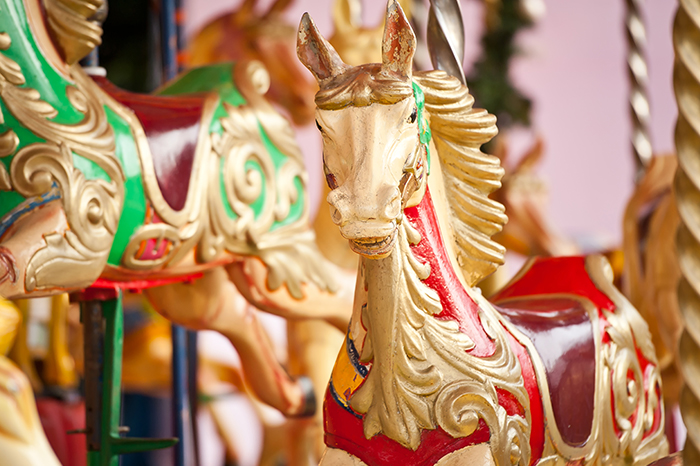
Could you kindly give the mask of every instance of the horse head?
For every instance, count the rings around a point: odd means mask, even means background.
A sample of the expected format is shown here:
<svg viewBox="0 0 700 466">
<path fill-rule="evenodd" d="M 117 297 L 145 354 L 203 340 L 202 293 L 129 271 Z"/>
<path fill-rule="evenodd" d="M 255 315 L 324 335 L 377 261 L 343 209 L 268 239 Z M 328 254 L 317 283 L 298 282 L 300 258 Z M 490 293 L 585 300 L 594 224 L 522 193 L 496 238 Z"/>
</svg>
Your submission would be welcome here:
<svg viewBox="0 0 700 466">
<path fill-rule="evenodd" d="M 267 97 L 284 108 L 296 125 L 306 125 L 312 121 L 314 112 L 313 96 L 316 91 L 316 85 L 299 65 L 295 52 L 295 28 L 285 21 L 282 15 L 291 2 L 290 0 L 276 0 L 264 14 L 255 13 L 256 0 L 246 0 L 237 11 L 225 15 L 208 24 L 194 37 L 189 48 L 190 64 L 195 66 L 226 61 L 238 61 L 246 59 L 253 59 L 261 61 L 270 73 L 271 83 Z"/>
<path fill-rule="evenodd" d="M 298 53 L 301 60 L 314 75 L 321 88 L 315 99 L 317 106 L 316 123 L 323 137 L 324 151 L 324 166 L 327 182 L 331 190 L 328 196 L 333 221 L 340 227 L 341 234 L 350 241 L 352 249 L 368 258 L 381 258 L 389 254 L 395 244 L 397 229 L 403 214 L 403 209 L 411 200 L 411 196 L 425 186 L 424 168 L 427 156 L 426 140 L 422 138 L 419 123 L 425 124 L 421 117 L 420 98 L 416 99 L 412 82 L 412 60 L 416 46 L 416 39 L 399 4 L 393 1 L 389 3 L 382 45 L 382 63 L 351 67 L 343 62 L 335 50 L 321 35 L 308 14 L 303 17 L 298 36 Z"/>
<path fill-rule="evenodd" d="M 381 61 L 381 49 L 376 46 L 382 42 L 384 31 L 384 21 L 374 28 L 361 25 L 362 7 L 361 0 L 336 0 L 333 9 L 332 15 L 335 31 L 329 42 L 343 59 L 347 63 L 354 66 L 366 63 L 373 63 Z M 411 12 L 411 0 L 399 0 L 399 3 L 409 19 Z"/>
</svg>

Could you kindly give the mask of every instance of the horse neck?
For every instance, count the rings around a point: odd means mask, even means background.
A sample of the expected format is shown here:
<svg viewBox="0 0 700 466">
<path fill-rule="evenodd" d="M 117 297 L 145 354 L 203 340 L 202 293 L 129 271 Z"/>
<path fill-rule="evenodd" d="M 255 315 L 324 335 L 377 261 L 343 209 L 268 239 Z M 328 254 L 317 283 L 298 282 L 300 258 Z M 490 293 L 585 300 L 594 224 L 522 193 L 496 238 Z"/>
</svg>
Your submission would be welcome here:
<svg viewBox="0 0 700 466">
<path fill-rule="evenodd" d="M 363 427 L 365 436 L 370 438 L 380 432 L 407 447 L 415 449 L 420 442 L 421 430 L 441 427 L 455 436 L 467 435 L 436 415 L 441 410 L 453 411 L 445 390 L 454 383 L 481 384 L 487 379 L 483 394 L 479 395 L 492 410 L 497 410 L 498 402 L 493 386 L 512 392 L 524 407 L 527 402 L 527 394 L 523 387 L 516 356 L 509 349 L 505 331 L 500 327 L 494 310 L 481 297 L 469 295 L 460 282 L 445 250 L 430 193 L 428 188 L 418 206 L 405 209 L 396 244 L 391 253 L 383 259 L 362 259 L 356 295 L 356 313 L 351 324 L 350 335 L 360 355 L 360 363 L 372 365 L 363 382 L 350 398 L 351 409 L 364 415 Z M 427 410 L 422 415 L 411 408 L 417 402 Z M 499 422 L 490 427 L 498 431 L 504 427 Z"/>
<path fill-rule="evenodd" d="M 407 324 L 416 327 L 422 326 L 427 319 L 456 323 L 460 335 L 452 335 L 461 342 L 465 336 L 471 341 L 469 352 L 475 356 L 490 356 L 495 349 L 491 338 L 486 334 L 479 315 L 484 309 L 490 310 L 477 290 L 466 289 L 459 275 L 444 241 L 430 189 L 426 189 L 424 196 L 418 205 L 405 209 L 402 223 L 399 227 L 397 243 L 388 257 L 381 259 L 361 258 L 354 313 L 350 334 L 360 352 L 363 363 L 371 361 L 375 353 L 386 350 L 393 354 L 406 339 L 398 338 L 399 334 L 408 329 Z M 379 343 L 379 335 L 392 335 L 390 339 Z"/>
</svg>

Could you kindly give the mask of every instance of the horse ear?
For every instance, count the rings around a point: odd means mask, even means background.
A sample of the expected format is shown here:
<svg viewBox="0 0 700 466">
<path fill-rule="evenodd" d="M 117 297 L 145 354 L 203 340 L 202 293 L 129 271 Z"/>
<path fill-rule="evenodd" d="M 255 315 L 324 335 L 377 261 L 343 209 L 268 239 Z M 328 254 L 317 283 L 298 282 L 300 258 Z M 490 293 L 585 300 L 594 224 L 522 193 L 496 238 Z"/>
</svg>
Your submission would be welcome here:
<svg viewBox="0 0 700 466">
<path fill-rule="evenodd" d="M 239 8 L 234 15 L 237 19 L 246 19 L 251 16 L 254 12 L 256 4 L 257 4 L 257 0 L 244 0 Z"/>
<path fill-rule="evenodd" d="M 322 81 L 337 75 L 341 74 L 350 67 L 342 61 L 335 49 L 323 38 L 309 14 L 305 13 L 302 18 L 299 28 L 297 40 L 297 54 L 300 60 L 312 73 L 318 81 Z"/>
<path fill-rule="evenodd" d="M 332 16 L 336 33 L 339 31 L 346 33 L 355 32 L 358 28 L 358 18 L 360 18 L 361 12 L 361 6 L 358 0 L 336 0 L 333 7 Z"/>
<path fill-rule="evenodd" d="M 272 4 L 272 5 L 264 16 L 264 18 L 268 18 L 274 15 L 282 14 L 285 10 L 289 7 L 293 0 L 278 0 Z"/>
<path fill-rule="evenodd" d="M 400 5 L 397 0 L 389 0 L 386 17 L 382 48 L 383 68 L 406 77 L 410 77 L 412 72 L 412 65 L 413 59 L 416 49 L 416 37 Z"/>
</svg>

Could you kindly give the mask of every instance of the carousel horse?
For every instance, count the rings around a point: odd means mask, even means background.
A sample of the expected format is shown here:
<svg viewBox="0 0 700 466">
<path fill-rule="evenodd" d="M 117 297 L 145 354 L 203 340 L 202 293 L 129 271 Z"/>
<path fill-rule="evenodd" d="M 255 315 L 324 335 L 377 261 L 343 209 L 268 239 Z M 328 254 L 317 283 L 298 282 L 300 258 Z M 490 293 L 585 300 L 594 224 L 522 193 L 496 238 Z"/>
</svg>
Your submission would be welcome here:
<svg viewBox="0 0 700 466">
<path fill-rule="evenodd" d="M 244 0 L 238 10 L 221 16 L 209 23 L 193 37 L 188 47 L 188 66 L 199 66 L 222 62 L 246 60 L 260 60 L 271 75 L 270 89 L 267 97 L 285 109 L 296 125 L 303 126 L 312 122 L 314 113 L 313 99 L 317 86 L 300 65 L 296 58 L 295 47 L 295 27 L 284 20 L 283 14 L 292 2 L 291 0 L 276 0 L 264 14 L 256 13 L 257 0 Z"/>
<path fill-rule="evenodd" d="M 49 445 L 40 422 L 31 385 L 28 379 L 20 369 L 5 356 L 12 346 L 22 319 L 20 311 L 9 302 L 0 298 L 0 413 L 0 461 L 3 465 L 42 466 L 60 466 L 60 462 Z"/>
<path fill-rule="evenodd" d="M 678 358 L 679 341 L 683 328 L 683 321 L 676 295 L 681 274 L 677 256 L 674 252 L 676 234 L 680 221 L 672 190 L 672 186 L 678 163 L 675 155 L 653 157 L 626 206 L 623 221 L 623 240 L 624 268 L 622 278 L 622 290 L 648 323 L 659 360 L 664 388 L 664 397 L 668 405 L 678 404 L 682 380 Z"/>
<path fill-rule="evenodd" d="M 257 1 L 247 0 L 234 12 L 221 16 L 205 26 L 191 41 L 188 52 L 190 65 L 197 66 L 245 58 L 259 60 L 272 72 L 269 98 L 283 107 L 298 126 L 312 123 L 315 107 L 313 99 L 318 85 L 296 59 L 296 28 L 287 23 L 282 16 L 291 2 L 278 0 L 264 14 L 255 13 Z M 292 375 L 307 375 L 314 384 L 316 397 L 322 398 L 331 371 L 335 361 L 336 349 L 343 340 L 344 333 L 319 320 L 288 322 L 288 340 L 289 370 Z M 382 59 L 379 52 L 383 31 L 383 20 L 378 26 L 364 27 L 361 21 L 361 0 L 336 0 L 333 5 L 332 16 L 335 31 L 331 41 L 346 62 L 357 65 Z M 320 410 L 314 419 L 289 419 L 287 452 L 281 453 L 292 465 L 318 461 L 324 450 L 322 416 Z M 337 231 L 326 209 L 321 207 L 313 225 L 316 234 L 318 247 L 325 257 L 354 276 L 357 266 L 357 258 Z M 264 432 L 277 431 L 276 426 L 267 426 L 262 418 Z M 410 0 L 402 0 L 402 7 L 410 8 Z M 263 457 L 277 454 L 264 449 Z M 325 203 L 326 191 L 320 201 Z"/>
<path fill-rule="evenodd" d="M 226 336 L 237 349 L 252 389 L 261 400 L 289 415 L 311 414 L 314 402 L 307 384 L 291 379 L 274 357 L 269 341 L 251 311 L 234 307 L 230 298 L 237 291 L 258 308 L 291 319 L 320 318 L 344 329 L 351 299 L 334 279 L 341 272 L 320 255 L 309 227 L 306 176 L 290 125 L 264 100 L 270 77 L 258 62 L 245 62 L 194 69 L 160 90 L 159 96 L 135 95 L 111 85 L 100 68 L 84 70 L 77 62 L 100 44 L 102 0 L 3 0 L 0 4 L 0 108 L 2 112 L 0 148 L 0 296 L 11 299 L 49 295 L 86 289 L 143 289 L 156 310 L 171 321 L 195 329 L 214 329 Z"/>
<path fill-rule="evenodd" d="M 318 80 L 316 120 L 324 142 L 324 168 L 331 191 L 328 198 L 334 222 L 360 258 L 353 317 L 330 381 L 324 404 L 326 450 L 321 465 L 483 465 L 648 464 L 667 454 L 660 374 L 648 327 L 639 314 L 613 285 L 609 265 L 601 256 L 534 259 L 490 303 L 472 286 L 502 263 L 504 249 L 490 238 L 506 222 L 503 206 L 488 197 L 499 186 L 503 172 L 496 157 L 483 154 L 479 148 L 497 133 L 494 116 L 475 108 L 465 85 L 442 71 L 411 72 L 416 38 L 398 3 L 389 1 L 380 63 L 352 67 L 343 62 L 306 13 L 300 23 L 297 55 Z"/>
</svg>

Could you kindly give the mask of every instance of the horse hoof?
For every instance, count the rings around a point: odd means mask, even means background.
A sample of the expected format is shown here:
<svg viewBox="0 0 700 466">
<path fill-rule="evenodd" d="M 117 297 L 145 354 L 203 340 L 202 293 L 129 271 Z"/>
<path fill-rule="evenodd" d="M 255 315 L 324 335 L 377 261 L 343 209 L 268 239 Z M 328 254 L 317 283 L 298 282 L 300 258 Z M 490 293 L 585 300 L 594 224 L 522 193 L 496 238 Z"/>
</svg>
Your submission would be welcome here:
<svg viewBox="0 0 700 466">
<path fill-rule="evenodd" d="M 311 379 L 305 376 L 300 376 L 295 380 L 302 392 L 303 398 L 303 402 L 300 411 L 288 417 L 312 417 L 316 412 L 317 406 L 317 402 L 312 381 Z"/>
</svg>

